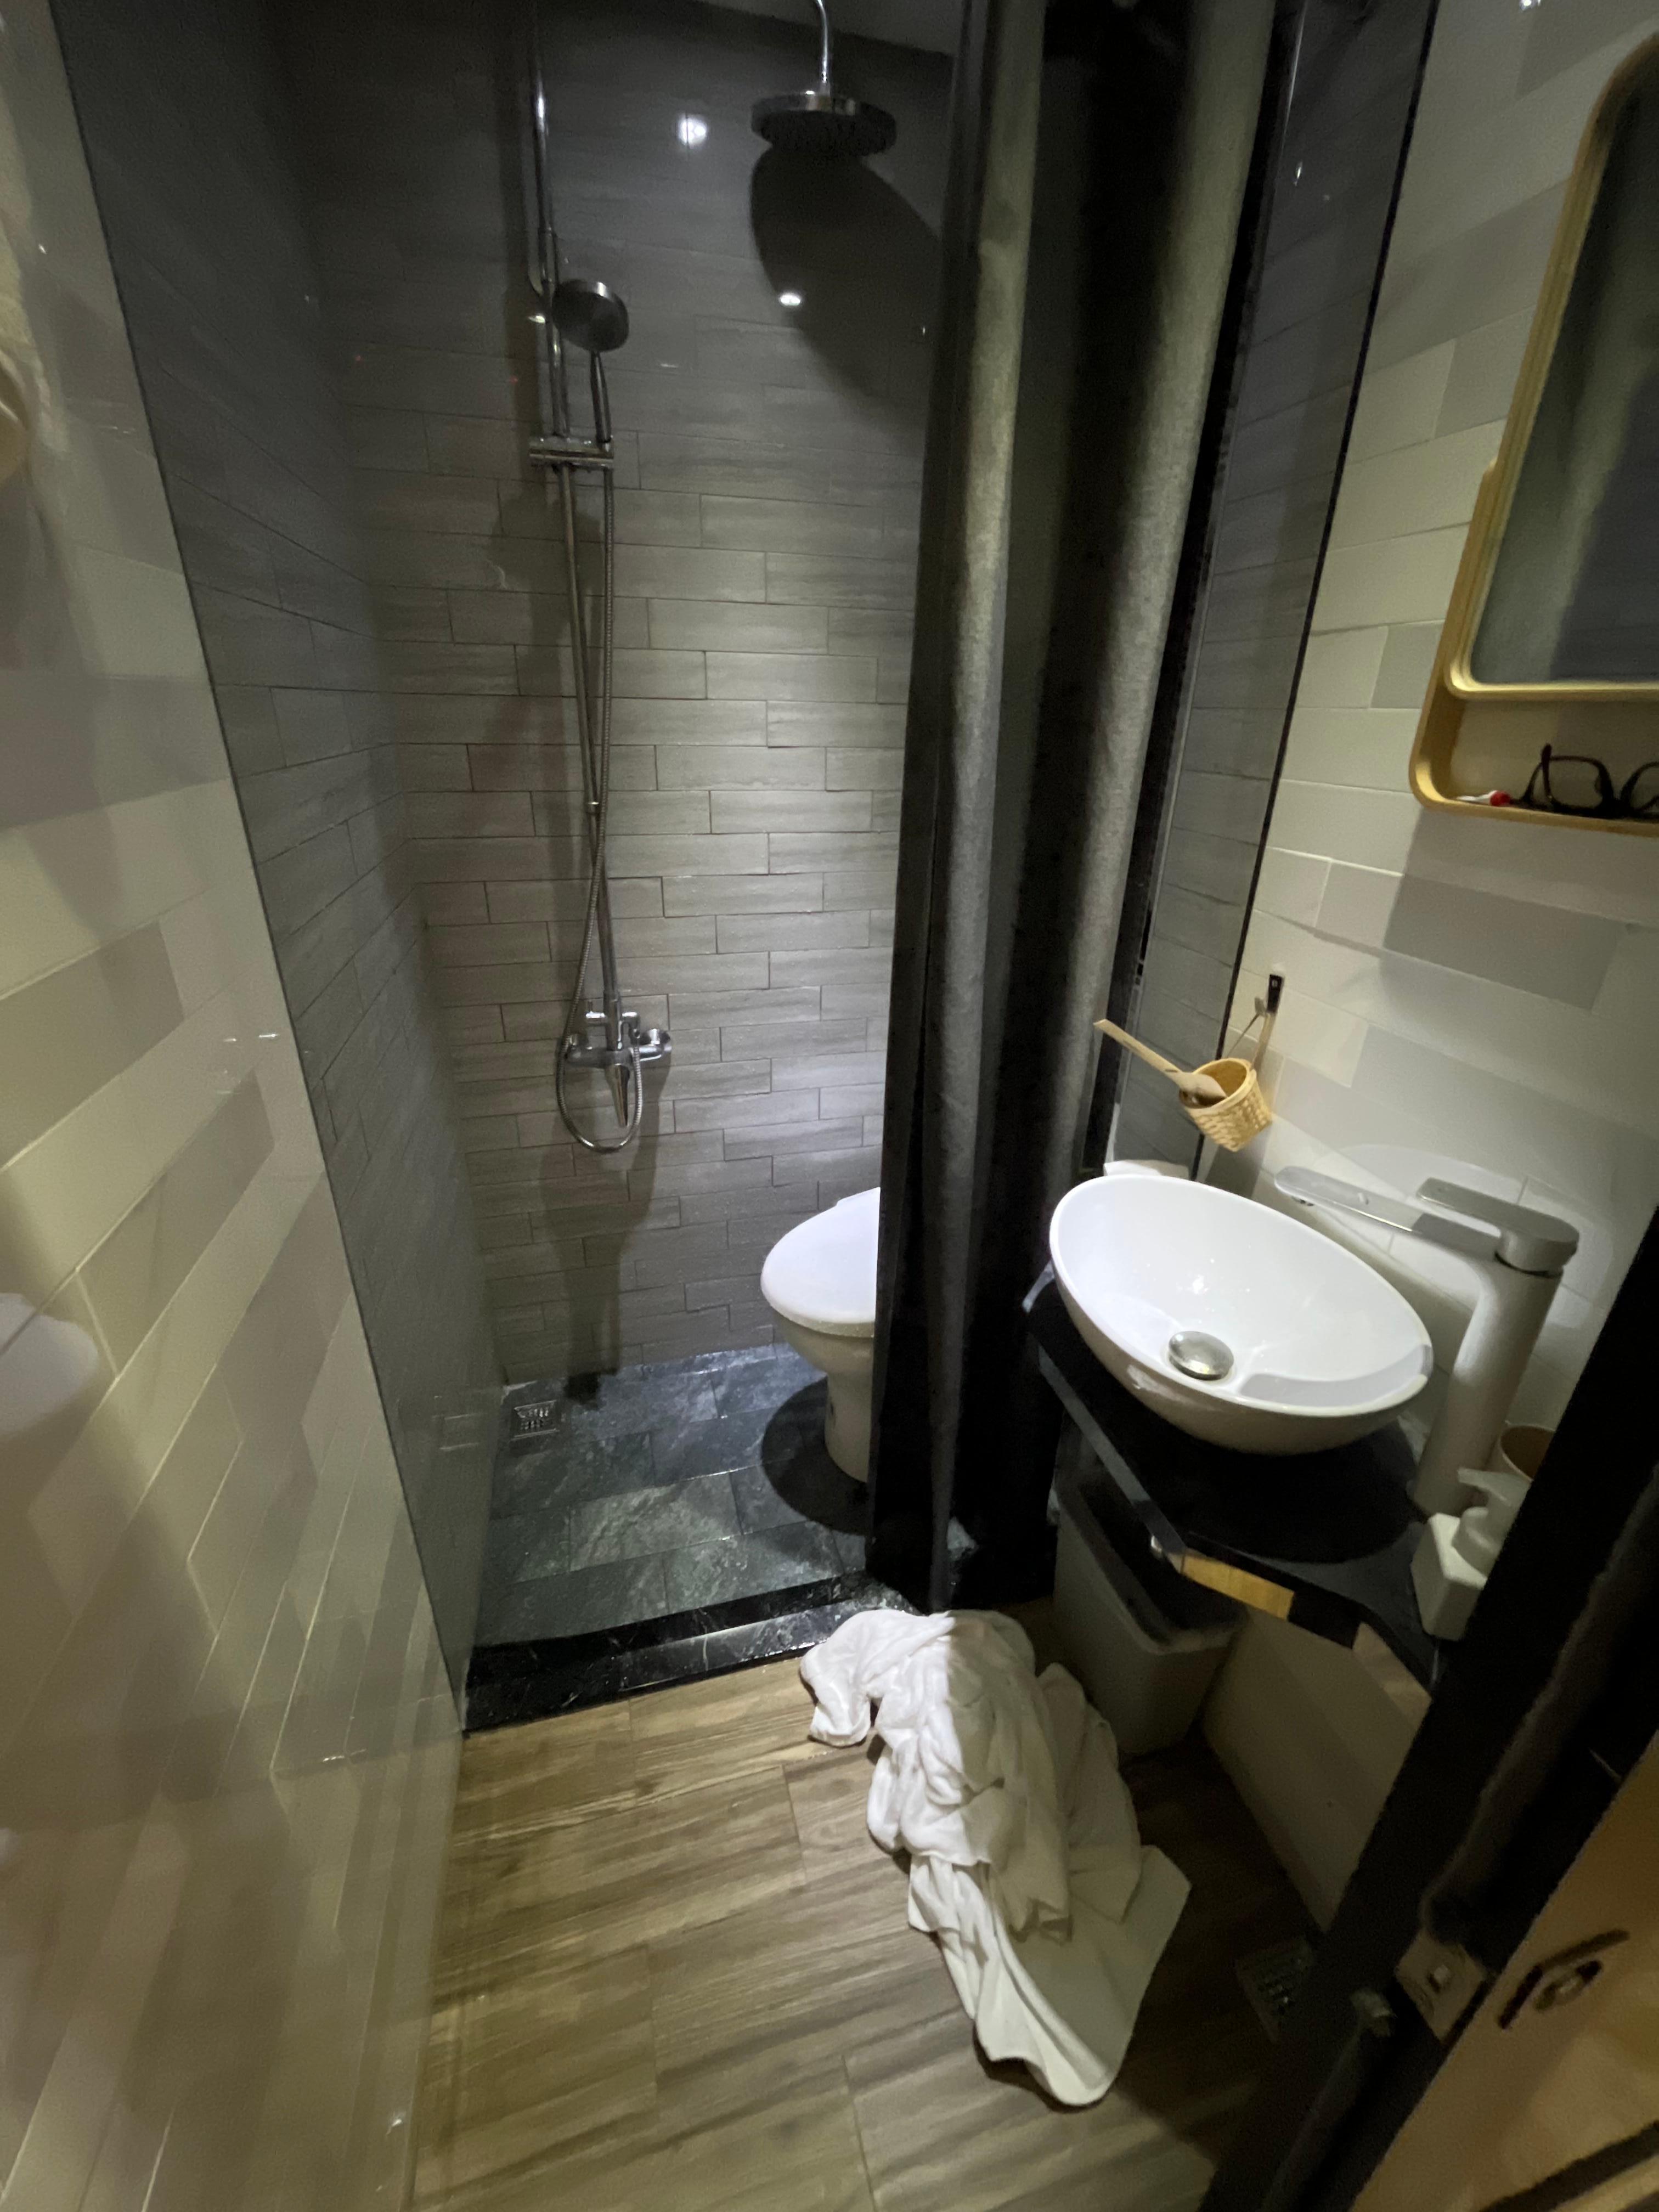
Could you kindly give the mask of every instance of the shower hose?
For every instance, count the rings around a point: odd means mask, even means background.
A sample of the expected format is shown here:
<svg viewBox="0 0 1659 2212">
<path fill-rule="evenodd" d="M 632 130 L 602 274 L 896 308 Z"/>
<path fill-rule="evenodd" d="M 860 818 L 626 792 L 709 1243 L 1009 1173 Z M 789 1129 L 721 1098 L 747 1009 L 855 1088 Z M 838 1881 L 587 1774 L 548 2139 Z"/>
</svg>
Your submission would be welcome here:
<svg viewBox="0 0 1659 2212">
<path fill-rule="evenodd" d="M 574 1141 L 589 1152 L 609 1154 L 625 1151 L 639 1133 L 644 1108 L 638 1024 L 625 1021 L 616 973 L 605 859 L 610 793 L 614 581 L 615 497 L 611 470 L 602 469 L 601 578 L 594 649 L 590 665 L 584 626 L 578 558 L 574 470 L 568 465 L 558 466 L 573 667 L 588 842 L 588 878 L 581 938 L 556 1060 L 554 1087 L 561 1120 Z M 606 1046 L 615 1058 L 607 1066 L 621 1133 L 607 1140 L 581 1127 L 566 1095 L 572 1043 L 587 1035 L 586 975 L 597 934 L 601 951 Z M 589 356 L 596 441 L 602 449 L 611 444 L 610 411 L 603 365 L 598 353 Z"/>
</svg>

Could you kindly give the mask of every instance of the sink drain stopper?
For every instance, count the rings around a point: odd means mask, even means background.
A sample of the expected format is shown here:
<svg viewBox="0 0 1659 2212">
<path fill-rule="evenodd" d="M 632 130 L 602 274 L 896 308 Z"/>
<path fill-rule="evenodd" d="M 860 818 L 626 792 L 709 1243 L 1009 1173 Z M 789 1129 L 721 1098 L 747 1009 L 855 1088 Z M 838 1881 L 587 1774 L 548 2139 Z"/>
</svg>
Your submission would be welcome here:
<svg viewBox="0 0 1659 2212">
<path fill-rule="evenodd" d="M 1177 1331 L 1169 1340 L 1167 1350 L 1170 1362 L 1182 1374 L 1198 1381 L 1214 1382 L 1223 1379 L 1231 1370 L 1235 1359 L 1230 1347 L 1216 1337 L 1200 1331 Z"/>
</svg>

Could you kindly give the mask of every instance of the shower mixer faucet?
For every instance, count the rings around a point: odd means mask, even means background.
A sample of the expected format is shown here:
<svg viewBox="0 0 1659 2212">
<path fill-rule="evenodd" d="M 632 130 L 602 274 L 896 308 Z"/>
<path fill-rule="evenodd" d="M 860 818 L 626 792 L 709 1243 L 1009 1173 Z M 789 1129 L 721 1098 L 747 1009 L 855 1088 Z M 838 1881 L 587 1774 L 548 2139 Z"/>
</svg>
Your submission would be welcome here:
<svg viewBox="0 0 1659 2212">
<path fill-rule="evenodd" d="M 1351 1213 L 1448 1250 L 1470 1267 L 1479 1285 L 1475 1304 L 1454 1360 L 1441 1410 L 1428 1433 L 1413 1486 L 1413 1498 L 1428 1512 L 1459 1512 L 1469 1501 L 1459 1470 L 1486 1468 L 1565 1270 L 1578 1248 L 1578 1231 L 1566 1220 L 1437 1177 L 1420 1184 L 1415 1200 L 1362 1188 L 1308 1169 L 1291 1165 L 1273 1176 L 1278 1192 L 1297 1203 Z"/>
</svg>

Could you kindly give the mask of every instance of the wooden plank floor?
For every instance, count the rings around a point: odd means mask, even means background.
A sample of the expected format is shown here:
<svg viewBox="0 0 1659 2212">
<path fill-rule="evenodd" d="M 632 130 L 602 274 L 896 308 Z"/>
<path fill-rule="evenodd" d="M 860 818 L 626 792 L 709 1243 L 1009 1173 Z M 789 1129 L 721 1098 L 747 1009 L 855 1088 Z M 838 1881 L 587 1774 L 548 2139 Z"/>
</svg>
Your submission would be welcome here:
<svg viewBox="0 0 1659 2212">
<path fill-rule="evenodd" d="M 1233 1960 L 1304 1926 L 1292 1893 L 1220 1771 L 1198 1740 L 1129 1768 L 1145 1838 L 1164 1847 L 1193 1881 L 1193 1898 L 1152 1985 L 1127 2064 L 1108 2099 L 1083 2112 L 1056 2108 L 1020 2069 L 985 2065 L 932 1941 L 907 1927 L 904 1874 L 871 1843 L 863 1824 L 870 1756 L 809 1743 L 810 1696 L 790 1661 L 467 1742 L 441 1937 L 434 2019 L 422 2099 L 416 2203 L 424 2212 L 1171 2212 L 1194 2205 L 1268 2051 L 1231 1971 Z"/>
</svg>

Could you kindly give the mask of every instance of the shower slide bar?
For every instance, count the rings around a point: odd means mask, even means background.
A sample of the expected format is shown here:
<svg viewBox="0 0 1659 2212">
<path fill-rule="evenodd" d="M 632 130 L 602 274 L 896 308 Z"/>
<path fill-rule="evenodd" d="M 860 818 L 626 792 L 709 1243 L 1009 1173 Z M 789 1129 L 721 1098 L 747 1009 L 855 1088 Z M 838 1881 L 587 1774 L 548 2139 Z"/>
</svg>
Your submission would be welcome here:
<svg viewBox="0 0 1659 2212">
<path fill-rule="evenodd" d="M 637 1010 L 625 1006 L 618 976 L 606 867 L 613 682 L 615 513 L 614 450 L 604 356 L 626 342 L 629 323 L 625 304 L 603 283 L 563 276 L 553 210 L 539 4 L 532 0 L 530 54 L 532 154 L 536 197 L 533 283 L 540 301 L 543 358 L 537 386 L 542 434 L 529 442 L 530 458 L 550 471 L 558 488 L 569 612 L 569 641 L 588 847 L 588 882 L 581 939 L 556 1064 L 556 1099 L 564 1127 L 583 1149 L 599 1153 L 620 1153 L 637 1139 L 643 1117 L 643 1069 L 669 1061 L 672 1046 L 666 1030 L 641 1026 Z M 601 555 L 599 604 L 592 641 L 585 622 L 578 551 L 576 477 L 583 470 L 597 474 L 601 488 Z M 618 1134 L 604 1138 L 581 1127 L 568 1097 L 568 1073 L 575 1066 L 604 1073 L 615 1106 Z M 568 382 L 567 343 L 587 352 L 593 435 L 585 440 L 572 430 Z M 597 945 L 600 981 L 598 1003 L 589 997 L 586 975 Z"/>
</svg>

